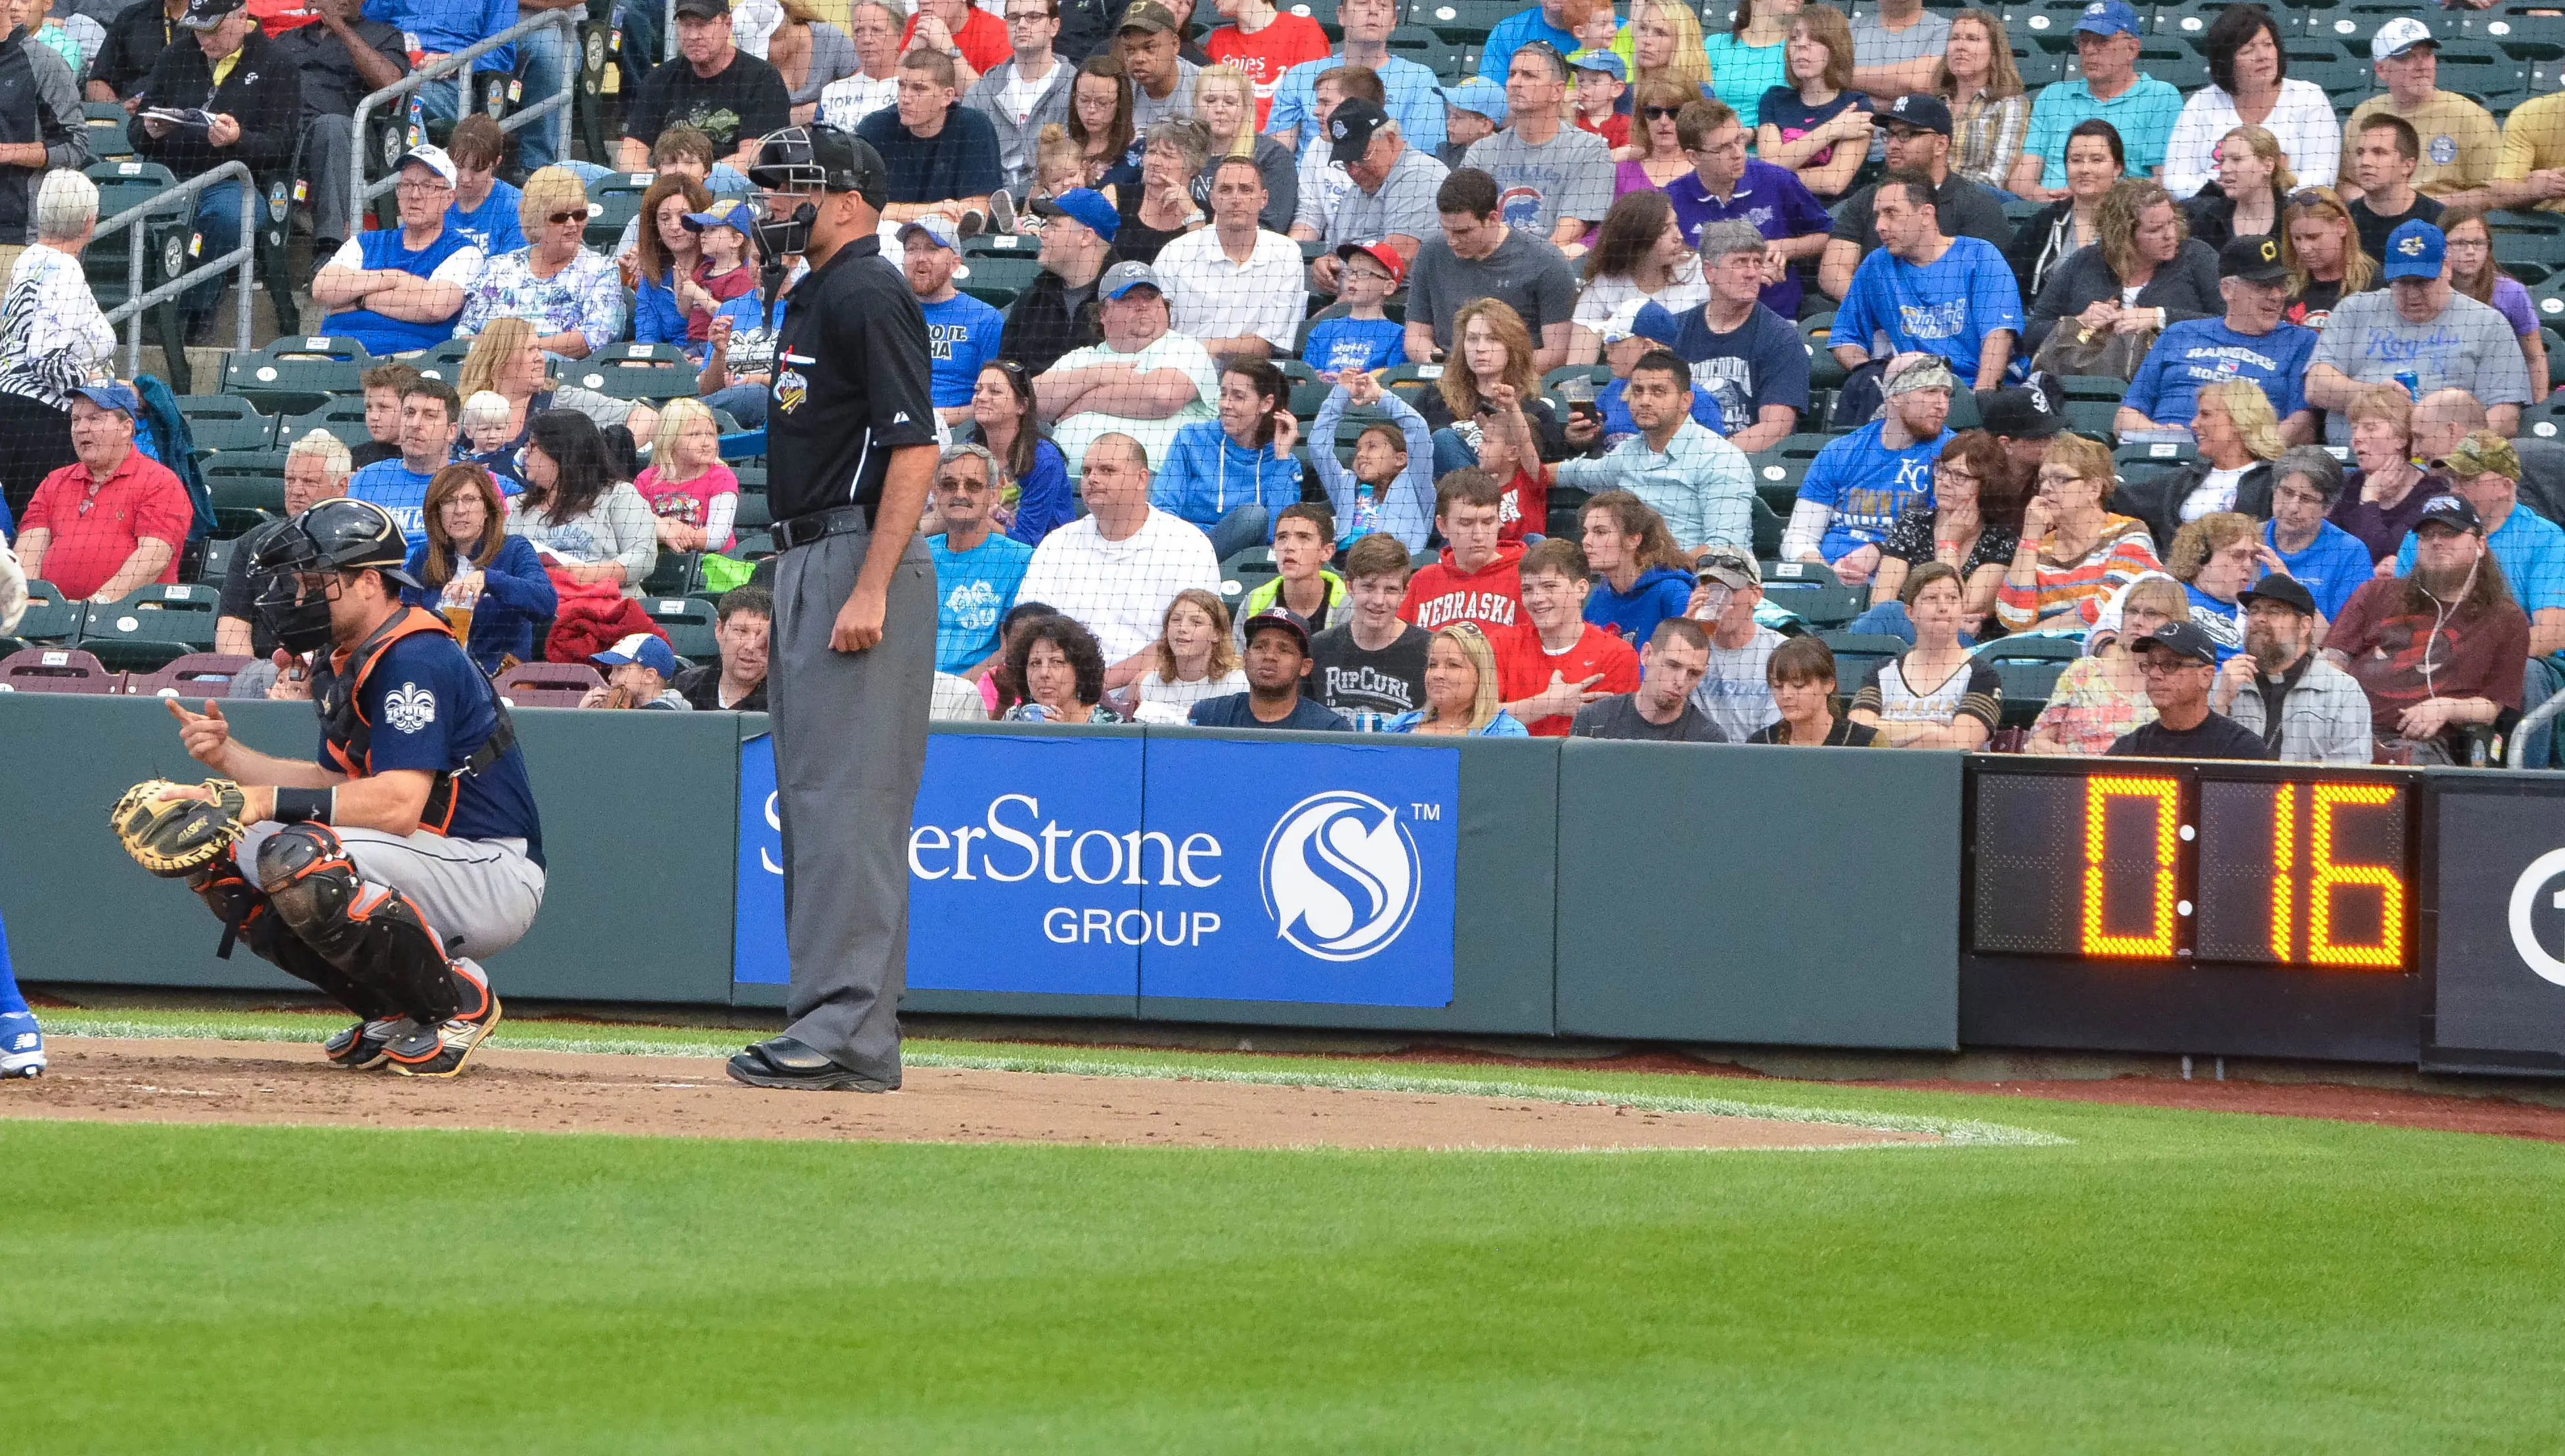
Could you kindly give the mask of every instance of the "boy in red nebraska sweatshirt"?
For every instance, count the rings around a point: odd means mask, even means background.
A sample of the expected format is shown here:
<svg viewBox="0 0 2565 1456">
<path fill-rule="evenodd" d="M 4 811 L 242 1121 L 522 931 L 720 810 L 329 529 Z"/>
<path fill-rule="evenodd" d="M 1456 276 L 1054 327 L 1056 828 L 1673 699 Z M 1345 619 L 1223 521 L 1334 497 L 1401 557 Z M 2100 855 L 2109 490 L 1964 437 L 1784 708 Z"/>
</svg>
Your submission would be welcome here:
<svg viewBox="0 0 2565 1456">
<path fill-rule="evenodd" d="M 1448 472 L 1437 484 L 1436 525 L 1448 543 L 1439 561 L 1422 567 L 1411 577 L 1398 615 L 1431 632 L 1464 620 L 1479 623 L 1493 638 L 1521 619 L 1519 565 L 1525 551 L 1519 544 L 1500 542 L 1500 519 L 1504 488 L 1492 474 L 1474 466 Z"/>
<path fill-rule="evenodd" d="M 1583 619 L 1583 605 L 1590 588 L 1590 571 L 1578 544 L 1552 536 L 1526 550 L 1518 566 L 1524 620 L 1510 630 L 1490 632 L 1499 664 L 1500 693 L 1504 708 L 1536 736 L 1568 737 L 1576 710 L 1601 698 L 1637 690 L 1641 676 L 1637 654 L 1619 635 Z"/>
</svg>

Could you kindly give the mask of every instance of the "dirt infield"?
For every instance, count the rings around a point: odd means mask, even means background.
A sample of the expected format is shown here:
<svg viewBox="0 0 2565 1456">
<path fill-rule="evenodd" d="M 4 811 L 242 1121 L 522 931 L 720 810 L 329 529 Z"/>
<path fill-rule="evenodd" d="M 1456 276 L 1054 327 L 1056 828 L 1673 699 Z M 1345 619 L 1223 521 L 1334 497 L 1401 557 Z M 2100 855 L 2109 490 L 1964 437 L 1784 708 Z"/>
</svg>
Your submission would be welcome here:
<svg viewBox="0 0 2565 1456">
<path fill-rule="evenodd" d="M 710 1059 L 487 1050 L 461 1080 L 434 1082 L 329 1070 L 312 1044 L 62 1038 L 51 1043 L 52 1069 L 41 1080 L 0 1084 L 0 1117 L 460 1128 L 824 1140 L 1054 1142 L 1113 1145 L 1398 1149 L 1774 1149 L 1939 1141 L 1932 1134 L 1841 1125 L 1497 1097 L 1213 1082 L 913 1067 L 896 1096 L 766 1092 L 738 1086 Z"/>
</svg>

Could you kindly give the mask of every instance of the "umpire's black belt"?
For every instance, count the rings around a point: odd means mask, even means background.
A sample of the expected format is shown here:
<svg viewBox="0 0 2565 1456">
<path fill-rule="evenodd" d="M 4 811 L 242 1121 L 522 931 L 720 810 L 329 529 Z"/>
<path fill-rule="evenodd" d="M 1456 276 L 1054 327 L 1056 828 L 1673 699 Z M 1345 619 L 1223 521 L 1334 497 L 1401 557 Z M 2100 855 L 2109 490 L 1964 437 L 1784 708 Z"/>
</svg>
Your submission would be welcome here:
<svg viewBox="0 0 2565 1456">
<path fill-rule="evenodd" d="M 810 545 L 831 536 L 871 531 L 872 527 L 872 508 L 864 506 L 845 506 L 794 518 L 775 524 L 770 531 L 780 553 Z"/>
</svg>

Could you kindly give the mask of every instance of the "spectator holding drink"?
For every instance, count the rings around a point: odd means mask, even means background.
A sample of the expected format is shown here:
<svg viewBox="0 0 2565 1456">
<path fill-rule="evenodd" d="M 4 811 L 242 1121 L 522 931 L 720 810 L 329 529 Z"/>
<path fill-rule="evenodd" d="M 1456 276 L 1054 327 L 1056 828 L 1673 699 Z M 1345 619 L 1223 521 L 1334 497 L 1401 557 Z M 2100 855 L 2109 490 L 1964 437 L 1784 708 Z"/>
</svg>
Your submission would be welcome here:
<svg viewBox="0 0 2565 1456">
<path fill-rule="evenodd" d="M 425 538 L 410 550 L 406 571 L 420 586 L 401 590 L 405 604 L 440 611 L 483 673 L 496 674 L 504 659 L 535 660 L 540 656 L 534 638 L 534 623 L 556 615 L 558 592 L 529 540 L 505 530 L 499 490 L 486 468 L 460 462 L 442 467 L 428 485 L 423 511 Z"/>
</svg>

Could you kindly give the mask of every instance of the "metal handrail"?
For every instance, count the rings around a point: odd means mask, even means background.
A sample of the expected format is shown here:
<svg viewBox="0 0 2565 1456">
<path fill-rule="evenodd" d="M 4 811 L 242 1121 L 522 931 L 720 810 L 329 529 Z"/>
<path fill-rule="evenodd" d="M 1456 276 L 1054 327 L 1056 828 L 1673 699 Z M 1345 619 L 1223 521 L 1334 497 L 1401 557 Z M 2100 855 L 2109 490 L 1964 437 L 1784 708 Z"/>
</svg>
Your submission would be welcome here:
<svg viewBox="0 0 2565 1456">
<path fill-rule="evenodd" d="M 146 310 L 187 290 L 202 275 L 239 268 L 236 348 L 244 353 L 251 348 L 253 267 L 258 187 L 247 164 L 233 159 L 97 224 L 92 241 L 119 230 L 130 231 L 127 300 L 105 315 L 108 323 L 126 322 L 127 377 L 140 373 L 141 318 Z M 173 215 L 191 226 L 195 208 L 175 206 L 223 182 L 239 181 L 241 211 L 239 245 L 218 258 L 197 263 L 148 292 L 142 290 L 144 229 L 158 215 Z"/>
<path fill-rule="evenodd" d="M 557 154 L 567 153 L 570 145 L 569 117 L 581 68 L 572 62 L 578 57 L 578 26 L 586 18 L 583 9 L 548 10 L 413 72 L 390 86 L 369 95 L 357 104 L 351 116 L 351 130 L 359 143 L 350 149 L 350 210 L 360 216 L 370 201 L 395 185 L 391 175 L 371 184 L 365 179 L 366 147 L 362 142 L 371 114 L 380 106 L 467 69 L 477 58 L 548 26 L 565 31 L 566 56 L 559 93 L 516 111 L 498 121 L 502 131 L 514 131 L 539 119 L 559 115 L 556 130 Z M 458 117 L 467 102 L 458 83 Z"/>
<path fill-rule="evenodd" d="M 2517 722 L 2506 746 L 2506 766 L 2515 769 L 2520 768 L 2526 739 L 2536 729 L 2565 711 L 2565 690 L 2560 690 L 2535 707 Z"/>
</svg>

